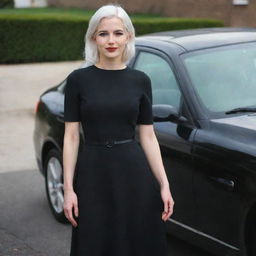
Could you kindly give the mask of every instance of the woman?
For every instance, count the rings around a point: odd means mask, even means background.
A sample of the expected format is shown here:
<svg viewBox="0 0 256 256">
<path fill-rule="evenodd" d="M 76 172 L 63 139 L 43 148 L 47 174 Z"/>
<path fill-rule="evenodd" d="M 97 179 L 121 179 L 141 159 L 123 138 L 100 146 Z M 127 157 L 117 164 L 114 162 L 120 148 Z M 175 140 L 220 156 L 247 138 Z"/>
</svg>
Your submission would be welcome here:
<svg viewBox="0 0 256 256">
<path fill-rule="evenodd" d="M 119 5 L 108 4 L 98 9 L 90 20 L 86 35 L 85 47 L 86 67 L 72 71 L 68 76 L 65 92 L 64 112 L 65 130 L 63 152 L 64 178 L 64 209 L 65 215 L 72 225 L 71 256 L 167 256 L 167 245 L 165 234 L 165 221 L 172 215 L 174 203 L 171 194 L 167 177 L 162 162 L 159 146 L 153 128 L 151 80 L 144 72 L 130 68 L 125 65 L 134 56 L 135 50 L 134 40 L 135 36 L 134 28 L 128 15 Z M 80 121 L 85 135 L 85 139 L 82 149 L 79 153 L 79 125 Z M 136 125 L 138 125 L 140 144 L 134 138 Z"/>
</svg>

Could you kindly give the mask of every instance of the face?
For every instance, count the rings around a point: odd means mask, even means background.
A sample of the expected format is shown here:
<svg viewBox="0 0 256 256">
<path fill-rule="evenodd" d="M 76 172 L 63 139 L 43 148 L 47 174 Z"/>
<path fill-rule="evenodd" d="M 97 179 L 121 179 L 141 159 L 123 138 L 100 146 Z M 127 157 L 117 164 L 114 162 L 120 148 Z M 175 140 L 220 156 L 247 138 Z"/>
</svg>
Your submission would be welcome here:
<svg viewBox="0 0 256 256">
<path fill-rule="evenodd" d="M 104 58 L 113 59 L 120 59 L 122 62 L 122 55 L 125 48 L 126 43 L 128 43 L 129 39 L 129 35 L 125 28 L 124 27 L 122 20 L 117 17 L 113 17 L 111 18 L 103 18 L 99 24 L 94 36 L 95 43 L 97 44 L 100 59 Z"/>
</svg>

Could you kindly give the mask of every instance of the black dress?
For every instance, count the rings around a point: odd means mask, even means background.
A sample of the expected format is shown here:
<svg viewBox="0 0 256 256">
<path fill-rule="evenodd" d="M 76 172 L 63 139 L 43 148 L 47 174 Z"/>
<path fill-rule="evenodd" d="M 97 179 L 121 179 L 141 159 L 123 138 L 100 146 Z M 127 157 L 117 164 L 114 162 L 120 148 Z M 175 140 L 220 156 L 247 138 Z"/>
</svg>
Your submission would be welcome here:
<svg viewBox="0 0 256 256">
<path fill-rule="evenodd" d="M 164 206 L 161 198 L 159 185 L 151 170 L 143 150 L 136 140 L 108 147 L 103 145 L 83 145 L 82 149 L 78 154 L 74 178 L 74 189 L 78 198 L 79 215 L 77 219 L 78 227 L 72 227 L 72 235 L 70 256 L 167 256 L 166 226 L 161 217 Z M 86 142 L 103 142 L 107 140 L 120 140 L 135 138 L 135 130 L 136 124 L 153 124 L 152 113 L 152 95 L 150 78 L 144 72 L 127 67 L 125 69 L 113 70 L 102 69 L 93 65 L 88 67 L 75 70 L 69 74 L 65 90 L 64 113 L 64 121 L 81 122 Z"/>
</svg>

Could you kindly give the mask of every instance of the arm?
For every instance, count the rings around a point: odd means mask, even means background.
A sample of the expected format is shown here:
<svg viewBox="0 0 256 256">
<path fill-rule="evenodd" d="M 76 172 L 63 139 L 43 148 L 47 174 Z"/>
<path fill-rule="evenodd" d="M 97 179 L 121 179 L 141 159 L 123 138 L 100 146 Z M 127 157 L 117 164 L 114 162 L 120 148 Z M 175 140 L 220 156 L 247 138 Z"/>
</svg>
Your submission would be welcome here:
<svg viewBox="0 0 256 256">
<path fill-rule="evenodd" d="M 139 124 L 139 138 L 141 146 L 145 154 L 151 169 L 154 175 L 158 181 L 160 185 L 161 189 L 161 196 L 164 203 L 164 211 L 162 214 L 162 219 L 165 221 L 172 215 L 174 202 L 172 198 L 167 177 L 165 172 L 161 155 L 160 149 L 154 130 L 153 121 L 152 98 L 152 94 L 151 81 L 149 77 L 145 74 L 143 81 L 143 91 L 142 96 L 140 100 L 139 114 L 137 120 L 137 124 Z"/>
<path fill-rule="evenodd" d="M 63 207 L 66 218 L 70 221 L 73 226 L 76 227 L 77 223 L 74 218 L 72 210 L 74 206 L 74 212 L 76 217 L 78 217 L 78 200 L 73 188 L 73 180 L 75 168 L 78 152 L 80 138 L 79 127 L 79 122 L 65 122 L 64 144 L 63 147 L 63 167 L 64 187 L 63 185 L 64 191 L 64 200 Z"/>
<path fill-rule="evenodd" d="M 174 203 L 169 186 L 169 184 L 163 164 L 160 149 L 154 130 L 153 125 L 139 125 L 139 131 L 140 143 L 149 163 L 149 164 L 154 175 L 160 184 L 161 196 L 164 203 L 164 210 L 162 213 L 162 219 L 165 221 L 172 215 Z"/>
<path fill-rule="evenodd" d="M 73 188 L 73 181 L 79 146 L 80 138 L 79 124 L 81 120 L 80 115 L 80 95 L 79 84 L 76 78 L 76 71 L 74 71 L 67 77 L 65 89 L 64 106 L 64 114 L 65 128 L 63 148 L 63 155 L 64 189 L 64 202 L 63 207 L 66 218 L 76 227 L 78 223 L 74 220 L 73 213 L 73 206 L 75 216 L 78 217 L 78 201 L 77 196 Z"/>
<path fill-rule="evenodd" d="M 163 187 L 169 187 L 169 183 L 166 174 L 163 164 L 159 146 L 154 130 L 153 125 L 139 125 L 139 129 L 140 143 L 147 158 L 154 175 L 158 181 L 160 185 L 161 189 Z"/>
<path fill-rule="evenodd" d="M 79 126 L 79 122 L 65 122 L 64 144 L 63 147 L 63 162 L 64 182 L 64 191 L 71 190 L 73 191 L 73 180 L 75 167 L 77 159 L 79 144 L 80 139 Z"/>
</svg>

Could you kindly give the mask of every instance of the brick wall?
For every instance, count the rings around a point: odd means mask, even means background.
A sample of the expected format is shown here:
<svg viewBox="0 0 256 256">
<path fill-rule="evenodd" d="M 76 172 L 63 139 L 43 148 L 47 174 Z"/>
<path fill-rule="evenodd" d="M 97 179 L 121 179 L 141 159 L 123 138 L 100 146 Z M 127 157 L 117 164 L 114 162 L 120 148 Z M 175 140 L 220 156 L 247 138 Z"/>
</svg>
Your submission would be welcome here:
<svg viewBox="0 0 256 256">
<path fill-rule="evenodd" d="M 118 2 L 128 13 L 134 12 L 141 13 L 147 13 L 160 14 L 171 17 L 183 17 L 214 18 L 223 20 L 227 26 L 251 26 L 256 27 L 256 0 L 250 0 L 249 5 L 243 6 L 235 6 L 232 4 L 232 0 L 157 0 L 122 0 L 116 1 L 100 0 L 94 1 L 96 0 L 48 0 L 48 4 L 51 6 L 66 7 L 77 7 L 91 9 L 96 9 L 105 4 Z"/>
<path fill-rule="evenodd" d="M 250 2 L 248 6 L 234 6 L 232 9 L 230 17 L 230 24 L 232 24 L 232 26 L 247 26 L 256 27 L 256 0 L 250 0 Z"/>
</svg>

